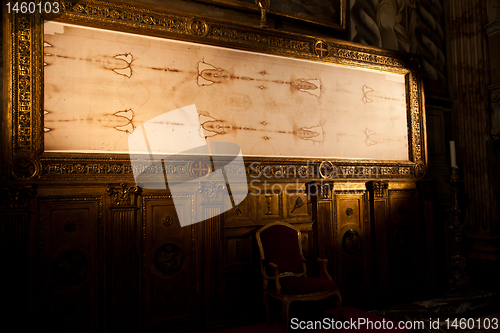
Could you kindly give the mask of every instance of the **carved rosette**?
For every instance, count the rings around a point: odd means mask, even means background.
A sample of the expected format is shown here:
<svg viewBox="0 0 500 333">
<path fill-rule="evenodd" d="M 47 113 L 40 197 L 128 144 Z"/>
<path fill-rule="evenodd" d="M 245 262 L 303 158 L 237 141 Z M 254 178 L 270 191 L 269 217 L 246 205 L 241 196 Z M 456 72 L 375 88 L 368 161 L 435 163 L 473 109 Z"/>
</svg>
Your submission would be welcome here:
<svg viewBox="0 0 500 333">
<path fill-rule="evenodd" d="M 415 177 L 420 178 L 424 177 L 426 173 L 426 165 L 422 162 L 424 161 L 418 160 L 415 166 Z"/>
<path fill-rule="evenodd" d="M 420 64 L 419 60 L 415 58 L 411 58 L 409 62 L 409 66 L 410 70 L 414 73 L 418 73 L 420 69 Z"/>
<path fill-rule="evenodd" d="M 325 42 L 321 40 L 319 40 L 315 42 L 314 47 L 314 53 L 321 58 L 323 58 L 327 56 L 328 54 L 328 44 Z"/>
<path fill-rule="evenodd" d="M 14 178 L 20 180 L 30 180 L 36 177 L 39 171 L 39 167 L 37 162 L 33 159 L 28 157 L 20 157 L 13 162 L 11 166 L 11 173 Z"/>
<path fill-rule="evenodd" d="M 159 247 L 155 253 L 154 258 L 154 264 L 157 270 L 165 274 L 173 273 L 179 270 L 184 260 L 184 253 L 182 249 L 178 245 L 174 243 L 165 243 Z"/>
<path fill-rule="evenodd" d="M 80 285 L 86 281 L 88 275 L 89 267 L 88 260 L 82 252 L 75 250 L 69 250 L 63 252 L 57 256 L 54 262 L 52 271 L 54 280 L 65 286 L 73 286 Z"/>
<path fill-rule="evenodd" d="M 136 206 L 137 197 L 142 191 L 142 189 L 136 186 L 129 186 L 123 183 L 118 187 L 113 187 L 109 186 L 107 189 L 107 193 L 111 196 L 112 202 L 112 206 L 118 206 L 122 207 L 127 206 Z"/>
<path fill-rule="evenodd" d="M 207 23 L 204 20 L 196 18 L 194 18 L 188 21 L 188 29 L 191 34 L 198 37 L 205 37 L 207 36 L 209 31 L 209 27 Z"/>
</svg>

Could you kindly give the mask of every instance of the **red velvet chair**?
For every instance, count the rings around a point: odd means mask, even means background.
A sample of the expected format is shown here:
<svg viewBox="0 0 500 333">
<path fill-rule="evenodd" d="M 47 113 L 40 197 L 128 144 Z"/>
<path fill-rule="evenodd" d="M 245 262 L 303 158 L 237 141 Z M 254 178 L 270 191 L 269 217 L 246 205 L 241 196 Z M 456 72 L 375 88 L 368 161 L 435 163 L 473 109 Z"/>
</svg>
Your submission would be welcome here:
<svg viewBox="0 0 500 333">
<path fill-rule="evenodd" d="M 274 222 L 264 226 L 257 231 L 256 237 L 260 252 L 261 273 L 263 277 L 264 293 L 263 297 L 267 315 L 267 323 L 269 327 L 272 323 L 268 301 L 268 296 L 281 300 L 282 304 L 283 322 L 285 332 L 289 332 L 289 306 L 292 301 L 308 301 L 325 299 L 332 296 L 336 296 L 336 304 L 335 319 L 338 321 L 342 299 L 339 289 L 326 269 L 327 259 L 306 260 L 303 255 L 301 241 L 301 232 L 290 224 L 282 222 Z M 306 262 L 314 262 L 322 264 L 325 278 L 307 277 Z"/>
</svg>

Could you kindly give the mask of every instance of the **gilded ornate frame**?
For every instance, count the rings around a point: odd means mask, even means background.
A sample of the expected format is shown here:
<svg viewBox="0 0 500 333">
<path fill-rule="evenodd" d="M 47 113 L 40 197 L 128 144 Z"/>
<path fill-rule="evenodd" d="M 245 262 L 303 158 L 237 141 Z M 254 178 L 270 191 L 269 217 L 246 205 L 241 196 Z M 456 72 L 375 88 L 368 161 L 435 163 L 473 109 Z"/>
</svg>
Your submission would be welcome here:
<svg viewBox="0 0 500 333">
<path fill-rule="evenodd" d="M 302 178 L 306 181 L 331 177 L 320 172 L 323 166 L 336 167 L 339 180 L 358 178 L 371 179 L 417 179 L 425 176 L 427 161 L 425 119 L 420 64 L 418 60 L 407 55 L 332 39 L 326 39 L 245 26 L 200 16 L 154 10 L 102 1 L 60 1 L 62 14 L 54 20 L 101 28 L 232 48 L 270 54 L 404 74 L 406 78 L 409 152 L 409 161 L 371 160 L 316 160 L 273 158 L 253 158 L 245 163 L 247 175 L 278 179 L 285 178 Z M 6 31 L 6 103 L 8 112 L 4 112 L 4 146 L 3 159 L 10 181 L 48 182 L 53 181 L 133 181 L 133 172 L 128 156 L 116 155 L 45 153 L 43 149 L 43 38 L 42 19 L 53 19 L 36 14 L 9 14 L 5 23 Z M 180 179 L 190 172 L 186 161 L 178 160 L 172 164 Z M 250 167 L 250 162 L 259 162 L 259 167 Z"/>
</svg>

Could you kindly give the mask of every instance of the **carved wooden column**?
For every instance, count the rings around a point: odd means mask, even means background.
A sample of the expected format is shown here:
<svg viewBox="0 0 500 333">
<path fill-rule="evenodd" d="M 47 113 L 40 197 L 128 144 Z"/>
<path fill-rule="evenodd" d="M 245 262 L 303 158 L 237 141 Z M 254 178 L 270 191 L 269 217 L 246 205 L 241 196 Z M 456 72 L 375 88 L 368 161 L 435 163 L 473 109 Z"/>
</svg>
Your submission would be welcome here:
<svg viewBox="0 0 500 333">
<path fill-rule="evenodd" d="M 488 40 L 489 57 L 490 65 L 490 84 L 488 87 L 490 97 L 491 115 L 491 132 L 492 138 L 499 149 L 500 147 L 500 3 L 496 0 L 487 0 L 486 3 L 487 7 L 488 21 L 485 27 Z"/>
<path fill-rule="evenodd" d="M 498 189 L 498 166 L 493 157 L 499 153 L 493 149 L 492 140 L 491 114 L 488 94 L 494 100 L 496 85 L 490 85 L 490 92 L 487 87 L 490 83 L 490 61 L 494 61 L 496 67 L 499 61 L 498 50 L 490 49 L 494 53 L 490 59 L 488 52 L 488 37 L 491 43 L 498 39 L 498 22 L 488 26 L 488 18 L 492 19 L 492 14 L 497 15 L 498 8 L 487 9 L 486 4 L 491 2 L 484 0 L 457 0 L 448 2 L 450 14 L 451 32 L 451 56 L 454 80 L 453 88 L 456 99 L 453 109 L 452 118 L 455 123 L 453 137 L 457 145 L 457 160 L 464 183 L 465 190 L 471 200 L 465 216 L 465 223 L 470 229 L 469 237 L 472 242 L 472 250 L 468 257 L 481 259 L 500 260 L 500 252 L 499 239 L 495 234 L 498 229 L 499 219 L 498 208 L 499 204 L 498 197 L 495 193 Z"/>
<path fill-rule="evenodd" d="M 318 257 L 328 259 L 328 270 L 333 277 L 335 272 L 333 247 L 334 239 L 334 222 L 332 219 L 332 193 L 333 185 L 330 183 L 316 183 L 312 182 L 307 184 L 308 199 L 309 199 L 312 205 L 312 218 L 315 223 L 315 227 L 314 234 L 316 235 L 317 253 Z"/>
<path fill-rule="evenodd" d="M 497 0 L 487 0 L 488 23 L 485 28 L 488 38 L 488 42 L 490 66 L 490 84 L 488 88 L 490 97 L 491 127 L 491 133 L 494 146 L 492 161 L 494 167 L 500 165 L 500 2 Z M 497 202 L 493 205 L 497 208 L 494 214 L 494 218 L 495 222 L 493 223 L 492 230 L 495 235 L 490 243 L 493 245 L 494 252 L 492 256 L 499 261 L 500 259 L 500 239 L 498 236 L 500 233 L 500 202 L 500 196 L 497 196 Z M 495 180 L 496 192 L 500 191 L 500 175 L 497 171 Z"/>
<path fill-rule="evenodd" d="M 140 239 L 140 231 L 137 219 L 137 197 L 142 190 L 136 186 L 129 186 L 125 183 L 118 186 L 109 186 L 106 191 L 110 196 L 110 224 L 108 228 L 110 236 L 110 266 L 108 280 L 111 284 L 111 296 L 109 309 L 112 309 L 111 320 L 112 331 L 116 332 L 138 328 L 139 312 L 138 302 L 139 288 L 139 258 L 138 258 Z"/>
<path fill-rule="evenodd" d="M 203 267 L 203 280 L 204 300 L 203 309 L 205 325 L 212 326 L 217 326 L 223 323 L 223 313 L 224 305 L 222 285 L 222 232 L 221 215 L 224 205 L 222 201 L 227 187 L 220 185 L 217 186 L 212 183 L 208 182 L 200 185 L 200 192 L 199 203 L 203 221 L 201 222 L 202 231 L 203 253 L 204 262 Z M 207 215 L 211 218 L 206 219 Z"/>
<path fill-rule="evenodd" d="M 370 210 L 370 216 L 372 232 L 372 237 L 375 241 L 376 251 L 376 271 L 377 277 L 378 293 L 382 295 L 387 293 L 389 288 L 388 266 L 387 249 L 387 229 L 388 207 L 388 183 L 383 181 L 371 181 L 366 184 L 369 192 Z"/>
<path fill-rule="evenodd" d="M 32 231 L 32 205 L 31 201 L 34 196 L 36 191 L 34 186 L 22 186 L 12 185 L 5 188 L 0 188 L 0 255 L 4 272 L 2 279 L 4 287 L 4 294 L 3 299 L 8 306 L 5 308 L 4 317 L 9 319 L 17 323 L 22 327 L 24 318 L 28 317 L 32 317 L 32 296 L 33 288 L 30 276 L 33 272 L 28 267 L 32 267 L 31 248 L 32 240 L 33 236 Z"/>
</svg>

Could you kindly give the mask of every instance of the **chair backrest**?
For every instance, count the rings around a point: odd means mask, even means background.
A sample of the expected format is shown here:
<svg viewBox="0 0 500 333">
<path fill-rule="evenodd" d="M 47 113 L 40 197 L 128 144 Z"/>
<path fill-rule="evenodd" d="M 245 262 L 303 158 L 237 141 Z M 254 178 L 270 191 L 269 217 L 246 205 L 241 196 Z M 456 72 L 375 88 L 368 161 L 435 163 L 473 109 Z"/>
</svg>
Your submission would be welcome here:
<svg viewBox="0 0 500 333">
<path fill-rule="evenodd" d="M 264 260 L 278 265 L 280 277 L 287 275 L 302 276 L 306 274 L 305 265 L 303 261 L 303 256 L 301 244 L 301 235 L 300 231 L 290 224 L 282 222 L 275 222 L 266 225 L 257 231 L 256 236 L 260 252 L 261 265 Z"/>
</svg>

